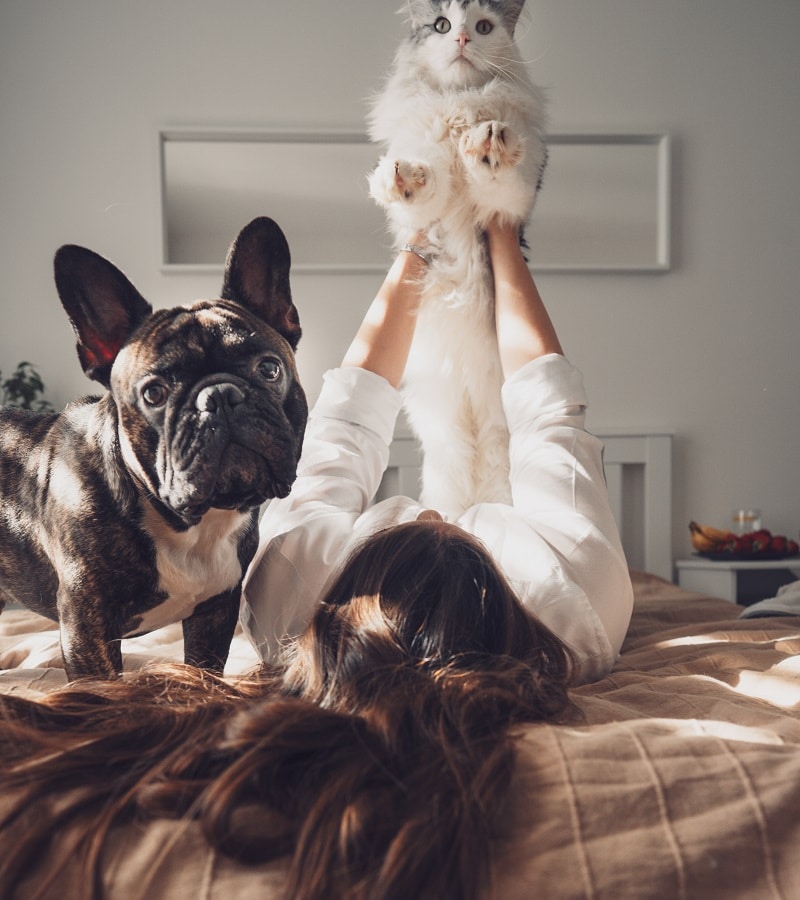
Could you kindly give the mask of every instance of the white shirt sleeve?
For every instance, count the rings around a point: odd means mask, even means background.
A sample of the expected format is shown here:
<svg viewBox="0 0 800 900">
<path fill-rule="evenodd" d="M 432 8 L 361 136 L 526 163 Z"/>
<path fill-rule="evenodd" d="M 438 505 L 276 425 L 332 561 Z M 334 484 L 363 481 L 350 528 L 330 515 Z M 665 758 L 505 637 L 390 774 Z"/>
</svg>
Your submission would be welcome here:
<svg viewBox="0 0 800 900">
<path fill-rule="evenodd" d="M 352 539 L 355 524 L 375 494 L 388 463 L 390 445 L 401 402 L 400 395 L 385 379 L 362 368 L 339 368 L 326 373 L 323 388 L 309 418 L 296 480 L 288 497 L 268 503 L 259 526 L 259 548 L 245 578 L 241 619 L 244 630 L 263 659 L 273 658 L 285 640 L 300 633 L 310 619 L 317 600 L 332 570 L 340 564 Z"/>
<path fill-rule="evenodd" d="M 571 646 L 578 658 L 580 681 L 591 681 L 606 673 L 615 662 L 629 623 L 633 600 L 630 578 L 618 531 L 609 503 L 602 461 L 602 442 L 584 430 L 586 399 L 581 373 L 562 356 L 553 354 L 530 362 L 504 384 L 503 400 L 510 432 L 510 473 L 513 507 L 485 504 L 468 511 L 460 523 L 486 544 L 527 608 Z"/>
</svg>

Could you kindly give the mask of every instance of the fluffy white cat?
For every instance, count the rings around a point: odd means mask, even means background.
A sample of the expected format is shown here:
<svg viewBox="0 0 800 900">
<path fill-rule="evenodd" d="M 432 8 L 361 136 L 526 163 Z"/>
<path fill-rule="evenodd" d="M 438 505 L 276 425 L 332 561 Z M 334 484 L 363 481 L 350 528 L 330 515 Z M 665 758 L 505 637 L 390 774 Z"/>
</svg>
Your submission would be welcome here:
<svg viewBox="0 0 800 900">
<path fill-rule="evenodd" d="M 522 227 L 531 213 L 546 161 L 542 96 L 529 78 L 514 41 L 514 30 L 526 0 L 407 0 L 411 31 L 400 47 L 387 83 L 370 110 L 370 137 L 386 148 L 369 180 L 371 196 L 386 209 L 398 249 L 418 230 L 426 229 L 434 255 L 424 283 L 424 298 L 403 385 L 404 403 L 409 421 L 423 447 L 422 502 L 451 519 L 476 502 L 508 502 L 508 431 L 500 399 L 502 376 L 495 332 L 492 283 L 483 229 L 490 217 L 498 214 Z"/>
</svg>

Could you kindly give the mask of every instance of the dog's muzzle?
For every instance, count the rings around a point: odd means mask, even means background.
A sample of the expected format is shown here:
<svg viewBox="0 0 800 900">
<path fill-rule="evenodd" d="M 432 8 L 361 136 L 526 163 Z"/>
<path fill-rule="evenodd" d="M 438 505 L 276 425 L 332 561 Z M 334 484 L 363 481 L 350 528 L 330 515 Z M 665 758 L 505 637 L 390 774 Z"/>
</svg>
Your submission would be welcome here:
<svg viewBox="0 0 800 900">
<path fill-rule="evenodd" d="M 267 499 L 287 496 L 295 477 L 299 451 L 299 443 L 280 406 L 271 403 L 244 382 L 240 384 L 233 380 L 209 380 L 198 386 L 194 394 L 176 415 L 169 448 L 159 490 L 160 499 L 188 524 L 193 523 L 210 508 L 245 509 L 260 505 Z"/>
<path fill-rule="evenodd" d="M 195 405 L 198 411 L 205 412 L 218 415 L 228 409 L 232 410 L 244 402 L 246 398 L 244 393 L 235 383 L 223 382 L 209 385 L 203 388 L 198 394 L 195 400 Z"/>
</svg>

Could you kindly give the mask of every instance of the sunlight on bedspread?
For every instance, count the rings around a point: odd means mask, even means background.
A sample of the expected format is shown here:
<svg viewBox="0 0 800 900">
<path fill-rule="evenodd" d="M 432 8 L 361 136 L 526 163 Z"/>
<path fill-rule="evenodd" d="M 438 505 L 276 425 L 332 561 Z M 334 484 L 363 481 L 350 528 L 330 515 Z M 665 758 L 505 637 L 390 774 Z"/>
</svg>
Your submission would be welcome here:
<svg viewBox="0 0 800 900">
<path fill-rule="evenodd" d="M 761 699 L 789 710 L 800 710 L 800 657 L 794 656 L 781 661 L 766 672 L 760 672 L 749 670 L 742 670 L 739 675 L 739 680 L 734 689 L 738 693 L 757 699 Z"/>
</svg>

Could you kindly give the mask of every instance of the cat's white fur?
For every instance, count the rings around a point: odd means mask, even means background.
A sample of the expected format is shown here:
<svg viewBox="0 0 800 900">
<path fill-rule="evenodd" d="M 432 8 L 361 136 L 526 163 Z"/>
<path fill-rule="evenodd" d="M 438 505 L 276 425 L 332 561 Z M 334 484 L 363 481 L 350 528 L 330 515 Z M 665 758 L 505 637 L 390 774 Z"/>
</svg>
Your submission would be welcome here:
<svg viewBox="0 0 800 900">
<path fill-rule="evenodd" d="M 370 194 L 386 209 L 398 249 L 418 230 L 426 230 L 435 256 L 424 283 L 424 297 L 403 384 L 404 402 L 409 421 L 423 446 L 422 502 L 452 519 L 477 502 L 508 502 L 508 433 L 500 398 L 502 379 L 494 322 L 493 288 L 482 229 L 491 216 L 498 214 L 521 226 L 531 214 L 546 157 L 543 104 L 539 90 L 531 82 L 512 37 L 525 0 L 411 0 L 406 5 L 413 33 L 400 47 L 385 88 L 372 105 L 369 136 L 386 147 L 370 179 Z M 451 24 L 444 35 L 430 27 L 440 15 Z M 493 26 L 488 34 L 480 34 L 478 23 L 488 21 Z"/>
</svg>

